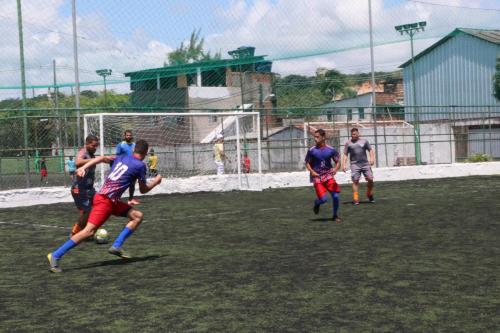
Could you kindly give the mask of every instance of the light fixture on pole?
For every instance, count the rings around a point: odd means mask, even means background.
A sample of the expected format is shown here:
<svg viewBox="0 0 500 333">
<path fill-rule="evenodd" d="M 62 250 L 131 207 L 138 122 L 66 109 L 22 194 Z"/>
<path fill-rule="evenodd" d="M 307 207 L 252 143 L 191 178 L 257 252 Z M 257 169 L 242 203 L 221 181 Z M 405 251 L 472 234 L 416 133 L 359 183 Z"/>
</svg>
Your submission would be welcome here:
<svg viewBox="0 0 500 333">
<path fill-rule="evenodd" d="M 420 132 L 419 123 L 419 111 L 417 107 L 416 86 L 415 69 L 414 54 L 413 37 L 417 32 L 424 31 L 426 26 L 426 21 L 401 25 L 395 26 L 395 30 L 399 32 L 402 35 L 406 34 L 410 37 L 411 47 L 411 71 L 412 81 L 413 103 L 415 122 L 414 132 L 415 142 L 415 156 L 416 164 L 419 165 L 421 164 Z"/>
<path fill-rule="evenodd" d="M 106 108 L 107 106 L 107 98 L 106 81 L 106 77 L 111 75 L 112 71 L 111 69 L 99 69 L 101 70 L 96 70 L 96 72 L 98 75 L 103 77 L 104 85 L 104 104 Z"/>
</svg>

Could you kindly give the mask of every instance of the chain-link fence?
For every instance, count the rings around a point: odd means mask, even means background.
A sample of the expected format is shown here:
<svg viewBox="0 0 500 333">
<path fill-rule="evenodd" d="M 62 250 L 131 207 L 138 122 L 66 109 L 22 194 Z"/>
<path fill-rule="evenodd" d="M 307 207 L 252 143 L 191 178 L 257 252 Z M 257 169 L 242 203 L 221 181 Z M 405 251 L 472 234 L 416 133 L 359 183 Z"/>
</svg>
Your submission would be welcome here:
<svg viewBox="0 0 500 333">
<path fill-rule="evenodd" d="M 304 170 L 304 159 L 307 148 L 314 144 L 314 131 L 322 127 L 327 133 L 329 144 L 342 151 L 345 143 L 350 137 L 350 130 L 354 127 L 359 129 L 360 135 L 368 140 L 376 150 L 377 167 L 386 167 L 422 164 L 436 164 L 500 159 L 500 106 L 461 106 L 377 107 L 374 113 L 372 108 L 352 107 L 329 105 L 328 107 L 287 109 L 269 108 L 260 110 L 252 109 L 260 112 L 262 172 L 284 172 Z M 45 186 L 68 186 L 71 182 L 66 163 L 70 156 L 75 156 L 83 140 L 84 133 L 83 114 L 104 112 L 203 112 L 203 110 L 157 109 L 81 109 L 79 117 L 75 109 L 25 110 L 4 110 L 0 115 L 0 190 Z M 243 137 L 243 144 L 251 157 L 257 154 L 256 137 Z M 42 179 L 40 172 L 42 157 L 47 167 L 48 177 Z M 186 147 L 179 147 L 179 152 L 171 154 L 172 158 L 185 154 Z M 77 131 L 78 118 L 81 122 L 81 132 L 79 137 Z M 179 165 L 180 159 L 167 165 Z M 193 143 L 192 148 L 194 153 L 198 147 Z M 251 168 L 256 168 L 256 163 L 252 163 Z M 211 126 L 218 126 L 217 120 Z M 200 147 L 207 144 L 199 142 Z M 176 170 L 169 170 L 172 175 Z M 160 142 L 161 138 L 154 140 Z"/>
</svg>

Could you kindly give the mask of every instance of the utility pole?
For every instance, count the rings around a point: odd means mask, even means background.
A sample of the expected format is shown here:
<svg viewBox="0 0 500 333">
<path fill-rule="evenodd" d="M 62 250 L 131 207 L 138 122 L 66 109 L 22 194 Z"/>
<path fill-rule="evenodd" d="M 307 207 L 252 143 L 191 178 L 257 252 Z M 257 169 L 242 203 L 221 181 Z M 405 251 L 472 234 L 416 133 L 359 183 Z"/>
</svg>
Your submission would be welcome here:
<svg viewBox="0 0 500 333">
<path fill-rule="evenodd" d="M 416 33 L 420 31 L 424 31 L 426 25 L 426 21 L 421 22 L 401 25 L 395 27 L 396 31 L 400 32 L 401 36 L 402 35 L 406 34 L 410 36 L 411 48 L 411 74 L 413 98 L 413 102 L 415 125 L 414 129 L 415 147 L 415 154 L 416 164 L 419 165 L 422 163 L 421 158 L 420 134 L 419 113 L 419 109 L 417 105 L 416 81 L 415 70 L 413 38 Z"/>
<path fill-rule="evenodd" d="M 21 77 L 22 97 L 23 127 L 24 147 L 25 165 L 25 169 L 26 187 L 29 188 L 31 184 L 30 183 L 29 153 L 28 150 L 28 122 L 27 115 L 26 92 L 25 65 L 24 60 L 23 30 L 22 19 L 22 11 L 21 0 L 17 0 L 17 8 L 19 40 L 20 57 Z"/>
<path fill-rule="evenodd" d="M 80 146 L 82 144 L 81 137 L 80 104 L 80 85 L 79 78 L 78 55 L 77 37 L 76 14 L 76 0 L 72 0 L 72 15 L 73 35 L 74 63 L 75 85 L 76 92 L 75 97 L 75 105 L 77 116 L 77 141 L 76 146 Z"/>
<path fill-rule="evenodd" d="M 371 0 L 368 0 L 369 12 L 369 20 L 370 42 L 370 50 L 371 68 L 372 102 L 372 115 L 374 126 L 374 131 L 375 153 L 376 167 L 379 167 L 378 148 L 377 119 L 376 95 L 374 63 L 374 53 L 373 38 L 372 17 L 371 4 Z M 386 144 L 386 142 L 383 143 Z"/>
</svg>

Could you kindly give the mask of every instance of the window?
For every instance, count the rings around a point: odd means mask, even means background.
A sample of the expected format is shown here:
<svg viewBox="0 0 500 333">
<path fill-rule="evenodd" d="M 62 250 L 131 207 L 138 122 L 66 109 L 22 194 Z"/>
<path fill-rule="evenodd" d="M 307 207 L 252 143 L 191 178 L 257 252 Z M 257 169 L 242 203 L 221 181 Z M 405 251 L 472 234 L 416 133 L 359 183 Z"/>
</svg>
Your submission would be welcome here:
<svg viewBox="0 0 500 333">
<path fill-rule="evenodd" d="M 208 118 L 210 124 L 217 123 L 218 119 L 218 117 L 214 115 L 210 115 Z M 217 110 L 211 110 L 208 112 L 217 112 Z"/>
<path fill-rule="evenodd" d="M 352 109 L 347 109 L 347 119 L 348 121 L 352 120 Z"/>
<path fill-rule="evenodd" d="M 358 108 L 358 114 L 359 120 L 361 120 L 365 119 L 365 117 L 364 108 Z"/>
</svg>

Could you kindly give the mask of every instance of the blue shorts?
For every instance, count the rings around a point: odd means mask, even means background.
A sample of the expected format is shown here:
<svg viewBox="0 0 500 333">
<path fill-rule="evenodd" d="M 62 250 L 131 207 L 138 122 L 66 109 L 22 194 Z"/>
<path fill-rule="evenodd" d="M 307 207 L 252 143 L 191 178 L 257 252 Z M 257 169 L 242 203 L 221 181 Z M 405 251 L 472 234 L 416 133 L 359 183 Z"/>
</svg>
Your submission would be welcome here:
<svg viewBox="0 0 500 333">
<path fill-rule="evenodd" d="M 82 190 L 76 187 L 72 187 L 71 189 L 71 193 L 76 206 L 81 212 L 91 212 L 93 198 L 95 194 L 95 190 L 94 188 L 88 189 L 84 189 Z"/>
</svg>

